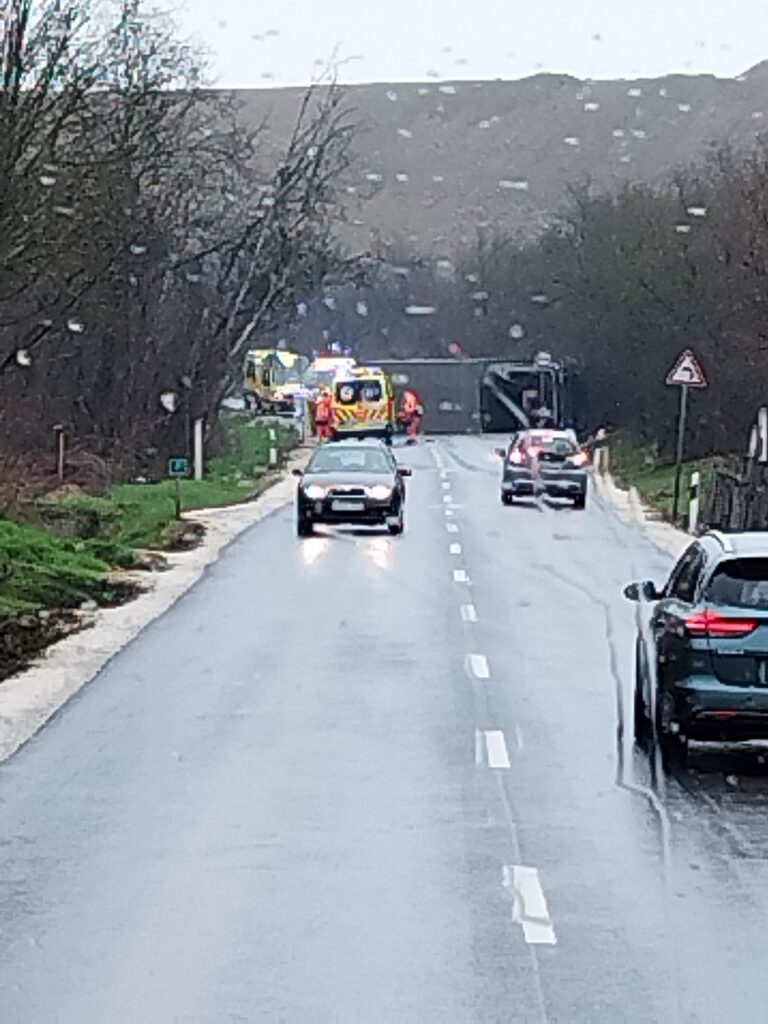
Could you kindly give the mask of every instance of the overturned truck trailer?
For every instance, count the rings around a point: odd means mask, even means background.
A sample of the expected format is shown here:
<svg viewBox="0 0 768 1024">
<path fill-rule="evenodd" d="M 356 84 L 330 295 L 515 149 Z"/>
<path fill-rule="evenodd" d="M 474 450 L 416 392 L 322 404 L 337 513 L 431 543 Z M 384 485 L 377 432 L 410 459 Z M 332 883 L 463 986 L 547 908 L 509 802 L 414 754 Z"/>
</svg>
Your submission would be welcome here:
<svg viewBox="0 0 768 1024">
<path fill-rule="evenodd" d="M 410 386 L 420 394 L 425 410 L 423 429 L 428 433 L 512 432 L 529 427 L 532 411 L 543 408 L 549 409 L 553 426 L 583 428 L 578 412 L 576 379 L 572 373 L 543 353 L 534 360 L 513 362 L 487 358 L 464 359 L 446 358 L 377 361 L 377 365 L 391 376 L 398 405 L 403 391 Z"/>
</svg>

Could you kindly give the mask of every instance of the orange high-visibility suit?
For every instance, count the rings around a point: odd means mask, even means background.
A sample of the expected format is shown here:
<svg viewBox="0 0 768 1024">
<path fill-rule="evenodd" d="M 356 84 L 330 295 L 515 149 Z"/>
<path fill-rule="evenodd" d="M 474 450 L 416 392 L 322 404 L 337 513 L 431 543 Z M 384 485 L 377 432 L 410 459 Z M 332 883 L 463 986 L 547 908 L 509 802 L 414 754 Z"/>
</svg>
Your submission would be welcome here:
<svg viewBox="0 0 768 1024">
<path fill-rule="evenodd" d="M 333 424 L 333 417 L 332 398 L 329 392 L 324 391 L 317 398 L 315 402 L 315 429 L 316 435 L 320 440 L 330 438 L 332 434 Z"/>
</svg>

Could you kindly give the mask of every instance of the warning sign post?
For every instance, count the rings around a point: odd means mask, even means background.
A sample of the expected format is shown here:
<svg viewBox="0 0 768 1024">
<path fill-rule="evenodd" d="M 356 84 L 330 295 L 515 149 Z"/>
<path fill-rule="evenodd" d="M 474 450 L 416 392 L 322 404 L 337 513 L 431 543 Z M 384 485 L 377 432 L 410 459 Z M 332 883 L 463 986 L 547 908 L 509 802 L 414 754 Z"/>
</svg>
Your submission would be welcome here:
<svg viewBox="0 0 768 1024">
<path fill-rule="evenodd" d="M 690 388 L 702 389 L 708 387 L 708 381 L 699 360 L 691 349 L 686 349 L 680 355 L 666 377 L 666 385 L 680 387 L 680 405 L 679 409 L 673 505 L 673 522 L 678 522 L 681 477 L 685 443 L 685 435 L 687 422 L 688 392 Z"/>
</svg>

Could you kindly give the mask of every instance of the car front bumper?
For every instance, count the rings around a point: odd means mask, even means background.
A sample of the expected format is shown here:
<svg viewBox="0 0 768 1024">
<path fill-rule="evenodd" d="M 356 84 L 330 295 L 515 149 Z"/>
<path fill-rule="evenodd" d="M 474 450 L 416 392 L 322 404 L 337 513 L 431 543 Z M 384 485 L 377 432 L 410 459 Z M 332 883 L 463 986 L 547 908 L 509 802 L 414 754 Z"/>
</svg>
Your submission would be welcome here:
<svg viewBox="0 0 768 1024">
<path fill-rule="evenodd" d="M 355 498 L 346 499 L 328 498 L 316 500 L 304 499 L 299 501 L 297 509 L 299 517 L 316 523 L 343 524 L 382 525 L 399 516 L 401 507 L 396 500 L 390 499 L 383 501 L 367 498 Z"/>
</svg>

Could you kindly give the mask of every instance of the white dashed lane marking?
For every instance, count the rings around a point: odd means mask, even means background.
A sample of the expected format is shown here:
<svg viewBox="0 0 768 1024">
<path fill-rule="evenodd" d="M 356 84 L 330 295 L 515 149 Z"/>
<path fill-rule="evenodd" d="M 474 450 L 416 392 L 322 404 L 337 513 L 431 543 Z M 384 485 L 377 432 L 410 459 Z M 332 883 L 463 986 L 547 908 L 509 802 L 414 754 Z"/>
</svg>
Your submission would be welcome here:
<svg viewBox="0 0 768 1024">
<path fill-rule="evenodd" d="M 450 554 L 455 555 L 461 555 L 462 549 L 461 544 L 457 543 L 452 543 L 449 548 Z"/>
<path fill-rule="evenodd" d="M 477 622 L 477 615 L 475 607 L 473 604 L 463 604 L 461 607 L 461 617 L 464 622 Z"/>
<path fill-rule="evenodd" d="M 549 912 L 537 869 L 529 866 L 512 865 L 503 867 L 503 884 L 513 899 L 512 919 L 522 926 L 525 941 L 530 944 L 540 944 L 555 945 L 557 941 L 556 933 L 549 916 Z"/>
<path fill-rule="evenodd" d="M 509 769 L 510 763 L 505 738 L 503 732 L 496 730 L 485 730 L 484 735 L 487 757 L 487 762 L 489 767 L 495 769 Z"/>
<path fill-rule="evenodd" d="M 447 532 L 452 533 L 459 533 L 459 528 L 457 524 L 451 523 L 447 523 L 446 526 Z"/>
<path fill-rule="evenodd" d="M 474 678 L 486 680 L 490 678 L 490 673 L 487 658 L 481 654 L 472 653 L 467 656 L 467 666 L 470 673 Z"/>
<path fill-rule="evenodd" d="M 462 583 L 468 583 L 469 581 L 468 576 L 465 569 L 453 569 L 453 578 L 455 582 Z"/>
</svg>

